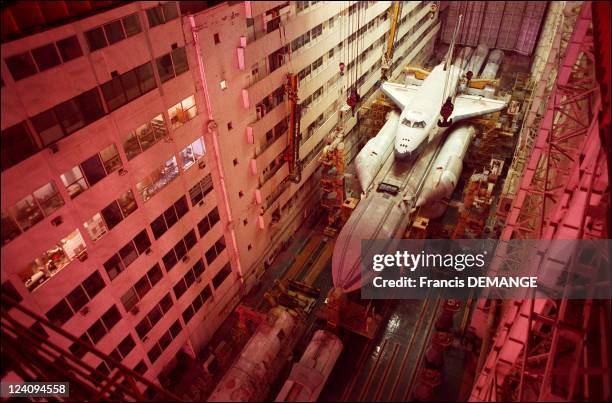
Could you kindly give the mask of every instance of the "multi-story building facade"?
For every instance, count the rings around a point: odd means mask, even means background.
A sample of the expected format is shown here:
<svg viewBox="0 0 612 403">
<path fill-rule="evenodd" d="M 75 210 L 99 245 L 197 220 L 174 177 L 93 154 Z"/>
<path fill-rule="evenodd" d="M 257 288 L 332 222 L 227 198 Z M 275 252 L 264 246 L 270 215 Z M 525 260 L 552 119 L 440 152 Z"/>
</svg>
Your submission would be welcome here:
<svg viewBox="0 0 612 403">
<path fill-rule="evenodd" d="M 375 93 L 388 34 L 390 2 L 221 2 L 214 6 L 199 6 L 192 2 L 90 2 L 88 6 L 70 2 L 14 4 L 2 10 L 2 290 L 57 325 L 152 380 L 159 376 L 180 350 L 199 351 L 307 215 L 318 205 L 317 159 L 331 131 L 346 132 L 347 159 L 356 153 L 358 117 L 343 108 L 350 89 L 356 87 L 363 100 Z M 394 76 L 415 57 L 429 53 L 439 27 L 436 14 L 426 2 L 405 2 L 399 21 L 392 70 Z M 298 102 L 301 106 L 299 156 L 302 166 L 300 183 L 290 182 L 284 155 L 287 147 L 288 116 L 285 86 L 288 73 L 299 75 Z M 53 340 L 102 372 L 109 370 L 101 359 L 59 339 Z M 42 326 L 23 316 L 23 324 L 39 332 Z M 347 66 L 341 76 L 340 62 Z"/>
</svg>

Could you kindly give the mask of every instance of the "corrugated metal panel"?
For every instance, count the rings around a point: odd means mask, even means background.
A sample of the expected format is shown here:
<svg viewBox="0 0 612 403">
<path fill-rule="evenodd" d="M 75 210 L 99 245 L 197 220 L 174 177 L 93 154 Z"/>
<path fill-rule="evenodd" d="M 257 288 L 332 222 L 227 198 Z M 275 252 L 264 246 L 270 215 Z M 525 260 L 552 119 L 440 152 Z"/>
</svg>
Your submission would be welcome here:
<svg viewBox="0 0 612 403">
<path fill-rule="evenodd" d="M 466 18 L 464 25 L 467 32 L 466 38 L 464 40 L 463 44 L 470 46 L 477 46 L 479 43 L 479 39 L 485 11 L 486 7 L 486 2 L 482 1 L 476 1 L 474 2 L 466 3 L 469 7 L 467 14 L 468 18 Z"/>
<path fill-rule="evenodd" d="M 451 43 L 453 31 L 456 25 L 459 14 L 459 9 L 460 5 L 456 2 L 451 2 L 447 10 L 448 14 L 445 23 L 441 32 L 441 40 L 446 43 Z"/>
<path fill-rule="evenodd" d="M 486 10 L 481 31 L 479 42 L 488 46 L 491 48 L 495 47 L 505 7 L 508 2 L 502 1 L 492 1 L 487 3 Z"/>
<path fill-rule="evenodd" d="M 523 14 L 527 1 L 517 1 L 515 2 L 511 2 L 505 9 L 501 24 L 499 33 L 495 47 L 506 50 L 514 50 L 515 45 L 521 29 Z"/>
<path fill-rule="evenodd" d="M 522 25 L 518 39 L 515 48 L 516 52 L 526 55 L 530 55 L 533 51 L 535 45 L 542 20 L 546 9 L 547 3 L 546 1 L 532 1 L 527 4 L 524 12 Z"/>
<path fill-rule="evenodd" d="M 440 35 L 443 42 L 450 43 L 459 15 L 463 15 L 463 21 L 458 35 L 457 44 L 467 46 L 475 46 L 483 44 L 493 48 L 514 51 L 527 55 L 532 53 L 536 43 L 539 30 L 547 5 L 547 1 L 502 1 L 490 2 L 480 1 L 466 2 L 452 1 L 446 7 L 446 19 Z"/>
</svg>

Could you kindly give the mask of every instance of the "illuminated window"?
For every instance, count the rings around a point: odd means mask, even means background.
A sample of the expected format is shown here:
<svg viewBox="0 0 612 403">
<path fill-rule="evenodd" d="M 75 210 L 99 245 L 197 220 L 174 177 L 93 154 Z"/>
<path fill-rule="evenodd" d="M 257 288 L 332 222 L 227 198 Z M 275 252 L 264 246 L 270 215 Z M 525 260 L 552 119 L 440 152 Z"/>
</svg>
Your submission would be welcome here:
<svg viewBox="0 0 612 403">
<path fill-rule="evenodd" d="M 168 110 L 172 127 L 175 129 L 181 126 L 185 123 L 190 120 L 197 115 L 197 108 L 195 102 L 195 98 L 193 95 L 183 100 L 169 109 Z"/>
<path fill-rule="evenodd" d="M 175 155 L 173 156 L 152 173 L 143 179 L 141 182 L 137 183 L 137 189 L 141 196 L 143 201 L 147 201 L 173 181 L 179 175 L 179 171 Z"/>
<path fill-rule="evenodd" d="M 134 196 L 131 190 L 129 190 L 103 209 L 100 213 L 95 214 L 91 219 L 84 223 L 84 226 L 88 232 L 92 240 L 95 242 L 101 238 L 131 213 L 136 210 L 137 206 Z"/>
<path fill-rule="evenodd" d="M 164 119 L 162 114 L 159 114 L 149 122 L 137 128 L 129 133 L 123 140 L 123 146 L 128 160 L 132 159 L 149 148 L 156 143 L 167 136 L 167 131 Z"/>
<path fill-rule="evenodd" d="M 80 257 L 86 253 L 86 246 L 79 230 L 77 229 L 64 238 L 60 240 L 57 244 L 50 248 L 29 264 L 27 268 L 21 271 L 19 275 L 27 288 L 32 291 L 65 267 L 75 259 Z"/>
<path fill-rule="evenodd" d="M 205 149 L 203 141 L 203 138 L 200 137 L 181 151 L 180 155 L 182 162 L 182 166 L 185 170 L 192 166 L 194 163 L 205 155 Z"/>
</svg>

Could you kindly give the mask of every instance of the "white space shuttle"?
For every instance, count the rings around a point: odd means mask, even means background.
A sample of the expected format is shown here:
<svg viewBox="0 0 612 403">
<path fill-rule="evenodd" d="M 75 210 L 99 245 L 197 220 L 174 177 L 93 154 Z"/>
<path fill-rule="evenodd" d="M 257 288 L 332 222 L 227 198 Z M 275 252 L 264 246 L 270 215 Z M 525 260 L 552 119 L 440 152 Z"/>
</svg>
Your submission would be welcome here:
<svg viewBox="0 0 612 403">
<path fill-rule="evenodd" d="M 467 71 L 463 71 L 462 64 L 452 65 L 454 38 L 450 46 L 445 61 L 434 67 L 420 86 L 396 84 L 386 82 L 382 84 L 381 89 L 400 109 L 401 113 L 396 131 L 394 149 L 396 160 L 404 160 L 413 158 L 418 155 L 424 146 L 437 136 L 443 133 L 450 124 L 457 121 L 498 111 L 505 107 L 506 103 L 502 101 L 464 94 L 457 94 L 460 79 Z M 457 31 L 461 18 L 455 32 Z"/>
</svg>

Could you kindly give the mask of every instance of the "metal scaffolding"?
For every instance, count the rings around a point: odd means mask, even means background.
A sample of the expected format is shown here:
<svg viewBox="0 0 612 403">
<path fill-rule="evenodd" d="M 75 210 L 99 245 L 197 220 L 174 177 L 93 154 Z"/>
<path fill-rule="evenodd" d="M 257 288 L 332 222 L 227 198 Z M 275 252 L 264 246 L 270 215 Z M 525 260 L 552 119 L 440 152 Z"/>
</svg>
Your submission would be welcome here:
<svg viewBox="0 0 612 403">
<path fill-rule="evenodd" d="M 105 354 L 98 350 L 90 344 L 74 336 L 5 295 L 2 295 L 1 322 L 3 331 L 1 345 L 5 370 L 12 371 L 22 379 L 29 382 L 70 382 L 70 395 L 67 401 L 137 401 L 152 400 L 143 396 L 143 391 L 147 390 L 154 395 L 154 400 L 169 401 L 180 401 L 181 399 Z M 63 345 L 72 345 L 85 354 L 89 353 L 98 358 L 110 369 L 110 373 L 91 366 L 70 350 L 66 349 Z M 24 319 L 39 324 L 35 327 L 27 328 L 22 323 Z"/>
<path fill-rule="evenodd" d="M 607 238 L 608 230 L 607 213 L 609 206 L 609 192 L 606 154 L 601 144 L 599 132 L 600 88 L 595 76 L 596 54 L 593 49 L 591 2 L 583 2 L 564 50 L 562 44 L 562 26 L 558 32 L 547 63 L 548 77 L 556 71 L 556 78 L 548 96 L 544 84 L 536 86 L 534 98 L 541 99 L 546 107 L 538 123 L 532 145 L 523 144 L 525 166 L 520 177 L 518 189 L 512 201 L 492 267 L 494 273 L 514 256 L 504 251 L 511 239 L 592 239 Z M 483 345 L 492 347 L 484 350 L 469 401 L 515 401 L 530 400 L 547 401 L 610 400 L 609 347 L 609 301 L 557 299 L 535 299 L 526 292 L 524 300 L 507 300 L 503 302 L 494 338 L 483 337 Z M 480 299 L 472 323 L 495 314 L 493 310 L 497 303 Z M 526 131 L 537 121 L 537 104 L 528 112 Z M 545 254 L 529 261 L 536 267 L 546 259 L 556 258 Z M 564 15 L 570 17 L 575 5 L 568 3 Z"/>
</svg>

